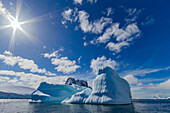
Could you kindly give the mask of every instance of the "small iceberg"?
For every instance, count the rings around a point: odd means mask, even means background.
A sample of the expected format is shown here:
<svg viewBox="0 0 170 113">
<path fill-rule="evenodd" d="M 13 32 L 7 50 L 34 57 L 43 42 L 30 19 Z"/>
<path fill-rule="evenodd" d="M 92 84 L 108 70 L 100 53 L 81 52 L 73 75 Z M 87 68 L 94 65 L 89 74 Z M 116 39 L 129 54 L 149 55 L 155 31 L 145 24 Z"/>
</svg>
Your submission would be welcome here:
<svg viewBox="0 0 170 113">
<path fill-rule="evenodd" d="M 109 67 L 105 67 L 104 69 L 100 69 L 97 76 L 93 81 L 93 90 L 92 88 L 88 86 L 87 82 L 83 80 L 76 80 L 73 78 L 68 78 L 65 84 L 66 85 L 58 85 L 49 84 L 45 82 L 41 83 L 37 90 L 32 93 L 31 96 L 31 100 L 34 101 L 48 102 L 52 102 L 73 103 L 95 104 L 131 104 L 131 96 L 130 87 L 127 81 L 120 77 L 116 71 Z"/>
</svg>

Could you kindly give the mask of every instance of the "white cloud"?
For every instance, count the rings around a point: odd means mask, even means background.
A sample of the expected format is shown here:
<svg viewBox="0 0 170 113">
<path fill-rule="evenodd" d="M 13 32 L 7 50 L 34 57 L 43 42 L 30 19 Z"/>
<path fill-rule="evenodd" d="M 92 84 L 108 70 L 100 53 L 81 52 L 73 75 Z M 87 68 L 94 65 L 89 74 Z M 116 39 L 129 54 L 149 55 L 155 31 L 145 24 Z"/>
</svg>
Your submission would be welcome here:
<svg viewBox="0 0 170 113">
<path fill-rule="evenodd" d="M 75 23 L 76 22 L 79 22 L 79 26 L 81 30 L 85 33 L 89 33 L 100 34 L 102 33 L 105 27 L 107 27 L 105 33 L 104 31 L 103 35 L 99 36 L 97 39 L 95 38 L 88 43 L 90 44 L 94 44 L 94 45 L 102 43 L 106 43 L 109 42 L 108 44 L 107 44 L 106 48 L 110 49 L 109 50 L 114 52 L 113 54 L 121 52 L 122 48 L 124 47 L 128 47 L 135 38 L 139 37 L 141 32 L 138 27 L 137 24 L 138 23 L 131 23 L 121 28 L 119 23 L 112 23 L 112 18 L 108 18 L 102 17 L 100 19 L 92 21 L 88 21 L 90 16 L 87 12 L 83 11 L 78 11 L 77 7 L 76 9 L 75 7 L 74 11 L 70 9 L 69 8 L 67 12 L 72 11 L 72 13 L 65 13 L 66 11 L 62 13 L 63 15 L 64 21 L 68 21 L 72 22 L 73 19 Z M 140 14 L 140 13 L 141 12 L 136 9 L 129 9 L 128 11 L 128 15 L 130 16 Z M 113 9 L 108 8 L 108 14 L 109 16 L 112 10 Z M 115 42 L 110 42 L 109 43 L 110 39 L 113 38 L 115 39 Z M 86 43 L 85 41 L 84 46 L 87 46 L 87 42 Z M 67 15 L 69 16 L 64 16 Z M 110 25 L 109 27 L 107 26 Z M 70 18 L 71 16 L 71 20 Z"/>
<path fill-rule="evenodd" d="M 12 53 L 9 51 L 4 51 L 3 54 L 7 55 L 12 56 Z"/>
<path fill-rule="evenodd" d="M 50 54 L 49 53 L 45 53 L 42 55 L 46 58 L 59 57 L 60 57 L 59 51 L 60 53 L 60 51 L 64 51 L 64 49 L 62 48 L 58 49 L 60 50 L 55 51 Z"/>
<path fill-rule="evenodd" d="M 5 82 L 11 79 L 8 77 L 0 76 L 0 82 Z"/>
<path fill-rule="evenodd" d="M 123 77 L 123 78 L 128 81 L 129 84 L 138 84 L 138 79 L 131 74 L 129 74 Z"/>
<path fill-rule="evenodd" d="M 139 16 L 143 9 L 131 8 L 127 9 L 124 10 L 128 13 L 128 14 L 126 18 L 125 19 L 126 22 L 128 23 L 135 22 Z"/>
<path fill-rule="evenodd" d="M 109 16 L 114 13 L 113 9 L 111 8 L 107 8 L 107 16 Z"/>
<path fill-rule="evenodd" d="M 69 8 L 70 9 L 66 10 L 63 12 L 62 13 L 63 18 L 65 18 L 67 20 L 72 22 L 72 18 L 71 15 L 73 11 L 73 10 Z"/>
<path fill-rule="evenodd" d="M 74 2 L 74 4 L 78 4 L 82 5 L 83 0 L 73 0 Z M 97 2 L 97 0 L 87 0 L 87 2 L 90 2 L 92 4 Z"/>
<path fill-rule="evenodd" d="M 50 54 L 48 53 L 42 54 L 45 56 L 43 57 L 50 58 L 51 58 L 51 62 L 52 64 L 58 66 L 54 68 L 59 72 L 62 72 L 66 74 L 67 73 L 71 73 L 77 71 L 75 70 L 81 67 L 78 65 L 76 65 L 76 61 L 74 60 L 72 61 L 68 59 L 70 58 L 66 57 L 62 57 L 62 55 L 58 53 L 61 51 L 63 51 L 63 49 L 59 49 L 61 50 L 54 51 L 54 52 Z"/>
<path fill-rule="evenodd" d="M 113 52 L 119 53 L 120 52 L 122 47 L 129 46 L 129 43 L 125 41 L 118 43 L 109 42 L 106 47 L 107 49 L 108 47 L 110 51 L 115 51 Z"/>
<path fill-rule="evenodd" d="M 80 63 L 80 61 L 82 57 L 81 55 L 78 59 L 79 65 Z"/>
<path fill-rule="evenodd" d="M 115 23 L 110 26 L 112 27 L 107 28 L 103 35 L 97 38 L 96 43 L 105 43 L 109 41 L 111 37 L 116 31 L 118 29 L 119 25 L 118 23 Z"/>
<path fill-rule="evenodd" d="M 21 72 L 17 72 L 6 70 L 0 70 L 0 75 L 4 75 L 2 76 L 0 76 L 0 81 L 1 83 L 4 82 L 9 84 L 22 85 L 33 87 L 35 88 L 39 86 L 38 85 L 42 82 L 46 82 L 56 84 L 64 84 L 68 77 L 69 76 L 57 76 L 53 77 L 41 76 L 36 74 Z"/>
<path fill-rule="evenodd" d="M 80 25 L 81 30 L 85 33 L 89 32 L 92 33 L 99 34 L 103 31 L 104 27 L 110 23 L 112 23 L 112 19 L 108 18 L 101 17 L 101 19 L 100 20 L 96 20 L 93 22 L 91 22 L 87 19 L 89 18 L 89 14 L 87 12 L 83 11 L 79 11 L 78 14 Z"/>
<path fill-rule="evenodd" d="M 169 65 L 168 67 L 155 69 L 141 69 L 131 70 L 127 70 L 122 72 L 121 75 L 126 75 L 131 74 L 135 76 L 145 76 L 147 74 L 161 71 L 168 70 L 170 69 Z"/>
<path fill-rule="evenodd" d="M 170 91 L 170 86 L 169 88 L 170 84 L 170 79 L 167 80 L 158 84 L 154 84 L 150 86 L 152 87 L 148 87 L 147 89 L 169 89 Z"/>
<path fill-rule="evenodd" d="M 93 23 L 92 33 L 94 33 L 98 34 L 102 33 L 103 30 L 105 26 L 112 23 L 112 19 L 108 18 L 101 17 L 101 19 L 94 22 Z"/>
<path fill-rule="evenodd" d="M 48 47 L 44 46 L 43 45 L 43 49 L 46 49 Z"/>
<path fill-rule="evenodd" d="M 147 85 L 135 86 L 131 86 L 132 93 L 132 97 L 134 98 L 145 99 L 152 98 L 150 99 L 157 98 L 165 98 L 169 97 L 170 93 L 170 89 L 169 87 L 170 83 L 170 79 L 169 79 L 165 81 L 157 84 L 150 83 Z"/>
<path fill-rule="evenodd" d="M 73 0 L 74 2 L 74 4 L 78 4 L 82 5 L 82 1 L 84 0 Z"/>
<path fill-rule="evenodd" d="M 118 29 L 115 33 L 114 35 L 118 38 L 115 39 L 118 41 L 123 41 L 128 40 L 126 41 L 131 41 L 134 37 L 139 36 L 140 31 L 135 23 L 131 24 L 129 24 L 126 28 L 125 30 L 121 29 Z M 130 40 L 131 35 L 132 37 Z"/>
<path fill-rule="evenodd" d="M 74 60 L 72 61 L 67 58 L 69 57 L 63 57 L 59 58 L 52 58 L 51 61 L 53 65 L 57 65 L 58 66 L 54 68 L 59 72 L 67 73 L 71 73 L 77 71 L 75 70 L 81 67 L 77 65 L 76 66 L 76 61 Z"/>
<path fill-rule="evenodd" d="M 6 51 L 2 54 L 0 54 L 0 60 L 2 60 L 4 64 L 5 63 L 6 65 L 15 66 L 13 65 L 18 65 L 21 69 L 30 70 L 30 72 L 36 73 L 40 73 L 48 75 L 57 75 L 48 71 L 44 68 L 43 69 L 39 69 L 38 65 L 36 64 L 35 63 L 33 60 L 26 59 L 19 56 L 13 56 L 11 52 L 7 51 Z"/>
<path fill-rule="evenodd" d="M 116 41 L 118 42 L 112 43 L 114 42 L 109 42 L 106 47 L 107 49 L 108 47 L 110 51 L 114 51 L 114 52 L 118 53 L 120 52 L 122 47 L 127 46 L 129 46 L 131 41 L 135 38 L 139 36 L 140 35 L 140 31 L 135 23 L 131 24 L 128 25 L 125 29 L 121 28 L 119 28 L 119 23 L 114 23 L 108 28 L 107 28 L 103 35 L 97 38 L 94 44 L 105 43 L 106 43 L 112 38 L 110 37 L 116 38 Z"/>
<path fill-rule="evenodd" d="M 16 20 L 15 17 L 11 15 L 9 11 L 5 8 L 4 9 L 3 4 L 1 0 L 0 3 L 0 15 L 2 15 L 6 18 L 7 18 L 10 23 L 11 23 Z"/>
<path fill-rule="evenodd" d="M 89 44 L 86 42 L 84 42 L 84 46 L 87 46 Z"/>
<path fill-rule="evenodd" d="M 170 93 L 169 87 L 170 83 L 170 79 L 169 78 L 165 78 L 157 79 L 151 78 L 137 79 L 136 76 L 145 76 L 146 74 L 162 71 L 170 69 L 170 67 L 164 67 L 166 68 L 152 69 L 143 69 L 131 70 L 125 71 L 119 74 L 122 76 L 124 76 L 123 78 L 127 80 L 131 86 L 132 94 L 133 98 L 139 98 L 143 99 L 148 98 L 167 98 Z M 164 92 L 166 93 L 161 93 Z M 161 83 L 158 83 L 159 82 Z"/>
<path fill-rule="evenodd" d="M 96 0 L 86 0 L 89 2 L 92 4 L 92 3 L 96 3 L 98 1 Z"/>
<path fill-rule="evenodd" d="M 81 30 L 85 32 L 86 34 L 86 32 L 90 32 L 92 30 L 92 26 L 93 27 L 91 22 L 89 22 L 88 17 L 89 19 L 89 14 L 87 12 L 83 11 L 79 11 L 78 14 L 80 25 Z"/>
<path fill-rule="evenodd" d="M 108 66 L 114 69 L 116 68 L 114 67 L 118 65 L 116 62 L 116 61 L 110 59 L 109 57 L 108 61 L 105 56 L 101 56 L 103 57 L 97 57 L 97 59 L 92 59 L 91 62 L 90 68 L 92 68 L 93 72 L 97 74 L 99 69 L 101 69 Z"/>
<path fill-rule="evenodd" d="M 99 34 L 103 31 L 104 27 L 111 23 L 112 23 L 112 19 L 110 18 L 108 18 L 102 17 L 98 20 L 93 21 L 95 22 L 89 21 L 89 14 L 87 12 L 83 11 L 78 11 L 77 7 L 76 9 L 75 7 L 74 11 L 71 9 L 69 9 L 63 12 L 62 15 L 64 19 L 64 22 L 63 22 L 65 25 L 66 21 L 70 21 L 70 22 L 74 21 L 74 22 L 78 21 L 79 22 L 79 26 L 84 33 L 88 33 L 86 32 L 92 33 Z"/>
</svg>

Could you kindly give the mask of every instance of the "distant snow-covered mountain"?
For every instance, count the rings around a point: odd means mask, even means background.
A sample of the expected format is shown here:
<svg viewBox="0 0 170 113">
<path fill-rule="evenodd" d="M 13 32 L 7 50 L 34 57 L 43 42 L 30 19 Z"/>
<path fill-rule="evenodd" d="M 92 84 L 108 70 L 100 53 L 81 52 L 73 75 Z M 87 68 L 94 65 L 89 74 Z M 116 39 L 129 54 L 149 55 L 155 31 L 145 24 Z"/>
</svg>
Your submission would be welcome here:
<svg viewBox="0 0 170 113">
<path fill-rule="evenodd" d="M 36 89 L 28 87 L 23 86 L 9 85 L 2 85 L 1 83 L 0 88 L 0 98 L 3 99 L 1 98 L 6 99 L 15 99 L 13 98 L 17 99 L 21 99 L 30 98 L 31 93 Z"/>
</svg>

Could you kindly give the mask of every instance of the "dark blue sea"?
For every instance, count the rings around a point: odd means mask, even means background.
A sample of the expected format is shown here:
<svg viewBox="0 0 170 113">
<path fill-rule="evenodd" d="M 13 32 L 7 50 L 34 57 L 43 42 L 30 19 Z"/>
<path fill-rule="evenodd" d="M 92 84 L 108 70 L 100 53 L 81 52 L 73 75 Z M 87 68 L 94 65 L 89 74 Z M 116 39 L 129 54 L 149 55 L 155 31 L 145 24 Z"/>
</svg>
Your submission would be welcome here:
<svg viewBox="0 0 170 113">
<path fill-rule="evenodd" d="M 0 99 L 0 113 L 170 113 L 170 100 L 165 100 L 161 99 L 151 100 L 141 99 L 143 100 L 136 99 L 138 100 L 133 100 L 133 104 L 129 105 L 100 105 L 74 104 L 69 104 L 51 103 L 29 103 L 28 100 L 24 99 Z"/>
</svg>

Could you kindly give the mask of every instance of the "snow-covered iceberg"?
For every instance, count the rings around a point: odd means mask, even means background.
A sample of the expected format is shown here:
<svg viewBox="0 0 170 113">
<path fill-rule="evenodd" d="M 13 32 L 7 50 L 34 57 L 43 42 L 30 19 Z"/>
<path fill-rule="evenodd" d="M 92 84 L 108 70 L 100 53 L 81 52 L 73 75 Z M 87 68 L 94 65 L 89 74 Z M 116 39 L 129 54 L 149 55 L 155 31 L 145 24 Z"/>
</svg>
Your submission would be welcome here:
<svg viewBox="0 0 170 113">
<path fill-rule="evenodd" d="M 68 98 L 61 102 L 68 103 L 80 103 L 97 104 L 130 104 L 131 102 L 131 94 L 129 85 L 126 80 L 122 79 L 114 70 L 109 67 L 106 67 L 106 68 L 99 70 L 98 76 L 94 79 L 93 84 L 93 90 L 91 91 L 90 89 L 86 89 L 81 92 L 79 92 L 75 94 L 70 98 Z"/>
<path fill-rule="evenodd" d="M 99 70 L 98 76 L 94 79 L 93 84 L 93 90 L 92 92 L 86 100 L 85 103 L 96 104 L 130 104 L 131 102 L 131 95 L 130 88 L 128 82 L 119 76 L 118 73 L 111 68 L 110 67 L 106 67 L 106 68 Z"/>
<path fill-rule="evenodd" d="M 43 102 L 47 102 L 52 101 L 66 103 L 78 103 L 97 104 L 130 104 L 131 102 L 131 95 L 130 88 L 128 82 L 119 76 L 112 68 L 108 67 L 105 68 L 100 70 L 97 76 L 93 81 L 93 89 L 90 87 L 88 85 L 85 81 L 81 80 L 75 80 L 74 78 L 70 78 L 66 81 L 65 85 L 57 85 L 49 84 L 45 82 L 41 83 L 37 90 L 32 93 L 31 97 L 32 101 L 37 101 L 41 100 Z"/>
</svg>

